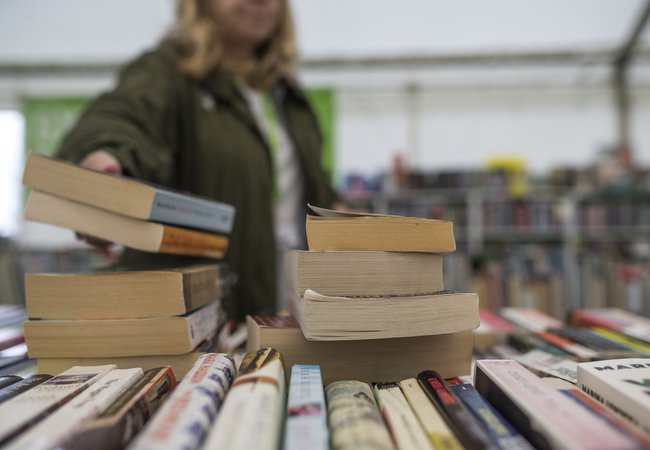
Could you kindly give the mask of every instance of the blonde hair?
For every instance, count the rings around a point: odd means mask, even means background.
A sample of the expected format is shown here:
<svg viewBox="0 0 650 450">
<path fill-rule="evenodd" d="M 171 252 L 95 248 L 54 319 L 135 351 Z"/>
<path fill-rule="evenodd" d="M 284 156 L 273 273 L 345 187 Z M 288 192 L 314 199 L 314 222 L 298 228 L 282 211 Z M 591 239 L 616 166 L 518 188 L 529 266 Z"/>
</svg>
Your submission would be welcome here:
<svg viewBox="0 0 650 450">
<path fill-rule="evenodd" d="M 216 69 L 243 76 L 251 86 L 259 88 L 269 88 L 281 77 L 295 80 L 295 65 L 297 53 L 293 20 L 287 0 L 281 0 L 282 6 L 279 23 L 271 38 L 257 49 L 255 61 L 247 65 L 237 64 L 224 57 L 224 45 L 218 36 L 216 23 L 209 14 L 206 0 L 178 0 L 175 27 L 164 40 L 171 43 L 178 52 L 181 71 L 187 76 L 200 80 L 205 78 Z"/>
</svg>

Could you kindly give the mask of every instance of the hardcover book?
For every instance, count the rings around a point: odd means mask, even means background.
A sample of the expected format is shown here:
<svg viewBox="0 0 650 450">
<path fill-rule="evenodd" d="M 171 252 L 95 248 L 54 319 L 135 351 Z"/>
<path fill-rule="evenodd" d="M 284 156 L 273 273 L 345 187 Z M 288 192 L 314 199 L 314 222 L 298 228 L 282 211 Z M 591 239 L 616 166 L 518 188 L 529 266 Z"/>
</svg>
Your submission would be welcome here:
<svg viewBox="0 0 650 450">
<path fill-rule="evenodd" d="M 193 351 L 201 342 L 215 333 L 219 317 L 218 310 L 219 302 L 213 302 L 191 313 L 181 316 L 140 319 L 65 320 L 29 320 L 24 323 L 25 334 L 30 358 L 40 358 L 124 357 L 128 356 L 184 354 Z"/>
<path fill-rule="evenodd" d="M 63 320 L 82 319 L 129 319 L 174 316 L 188 313 L 221 298 L 225 287 L 224 269 L 223 265 L 197 265 L 185 267 L 171 268 L 123 269 L 85 273 L 34 273 L 25 275 L 25 292 L 27 312 L 30 318 Z"/>
<path fill-rule="evenodd" d="M 308 289 L 302 298 L 293 295 L 290 305 L 293 316 L 297 319 L 306 338 L 310 340 L 356 340 L 407 337 L 464 332 L 473 330 L 479 326 L 478 296 L 474 293 L 443 292 L 425 295 L 374 297 L 349 297 L 327 296 Z"/>
<path fill-rule="evenodd" d="M 423 252 L 434 253 L 453 252 L 456 248 L 452 222 L 439 220 L 375 214 L 365 214 L 335 211 L 327 209 L 310 206 L 312 213 L 306 216 L 306 228 L 309 251 L 368 251 Z"/>
<path fill-rule="evenodd" d="M 287 316 L 275 316 L 271 317 L 247 316 L 248 337 L 247 350 L 251 351 L 266 347 L 276 348 L 282 354 L 287 368 L 297 364 L 316 364 L 320 366 L 324 384 L 328 384 L 334 381 L 354 379 L 369 382 L 385 382 L 407 378 L 429 366 L 435 366 L 444 377 L 451 377 L 469 374 L 471 369 L 472 337 L 470 332 L 402 338 L 347 341 L 310 341 L 305 339 L 295 319 Z"/>
<path fill-rule="evenodd" d="M 218 259 L 223 257 L 228 247 L 228 240 L 225 236 L 136 219 L 92 206 L 33 190 L 29 195 L 25 211 L 25 219 L 31 220 L 65 228 L 112 242 L 118 243 L 142 251 L 212 258 Z"/>
<path fill-rule="evenodd" d="M 309 289 L 330 296 L 394 296 L 432 293 L 444 290 L 442 260 L 441 255 L 426 253 L 387 252 L 371 251 L 292 251 L 287 254 L 285 271 L 289 285 L 287 292 L 301 296 Z"/>
<path fill-rule="evenodd" d="M 578 364 L 578 385 L 581 389 L 628 421 L 646 434 L 650 434 L 650 358 L 626 358 L 624 359 L 597 361 Z"/>
<path fill-rule="evenodd" d="M 172 190 L 123 176 L 108 174 L 84 168 L 65 161 L 55 159 L 32 152 L 28 154 L 23 177 L 23 184 L 43 192 L 138 219 L 200 229 L 222 234 L 230 234 L 236 209 L 231 205 Z"/>
</svg>

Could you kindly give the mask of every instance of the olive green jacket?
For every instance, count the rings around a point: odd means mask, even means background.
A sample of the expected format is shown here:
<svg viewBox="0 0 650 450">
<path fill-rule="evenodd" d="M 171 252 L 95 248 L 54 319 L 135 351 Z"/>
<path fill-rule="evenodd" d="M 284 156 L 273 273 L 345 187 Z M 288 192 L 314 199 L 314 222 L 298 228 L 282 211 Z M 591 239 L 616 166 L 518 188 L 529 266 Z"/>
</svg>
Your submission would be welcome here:
<svg viewBox="0 0 650 450">
<path fill-rule="evenodd" d="M 122 71 L 117 87 L 94 101 L 66 137 L 59 152 L 60 157 L 75 161 L 98 149 L 107 149 L 121 162 L 125 174 L 234 205 L 237 211 L 226 260 L 239 279 L 225 305 L 231 317 L 242 319 L 245 314 L 272 313 L 276 303 L 276 259 L 272 209 L 273 173 L 269 147 L 234 80 L 222 74 L 215 74 L 202 83 L 193 82 L 180 73 L 174 49 L 163 45 L 131 63 Z M 321 165 L 321 136 L 315 116 L 302 91 L 290 82 L 281 81 L 272 92 L 283 122 L 293 142 L 304 177 L 305 202 L 326 206 L 330 206 L 336 196 Z"/>
</svg>

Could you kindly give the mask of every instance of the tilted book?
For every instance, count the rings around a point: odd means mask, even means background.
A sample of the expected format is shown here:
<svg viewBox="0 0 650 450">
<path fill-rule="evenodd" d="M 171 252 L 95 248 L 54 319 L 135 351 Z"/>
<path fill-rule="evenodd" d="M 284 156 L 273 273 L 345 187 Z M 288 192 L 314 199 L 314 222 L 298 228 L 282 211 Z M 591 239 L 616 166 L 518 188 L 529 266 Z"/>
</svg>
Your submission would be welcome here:
<svg viewBox="0 0 650 450">
<path fill-rule="evenodd" d="M 430 366 L 435 366 L 444 377 L 451 377 L 469 374 L 471 370 L 472 344 L 471 332 L 401 338 L 345 341 L 310 341 L 305 338 L 295 319 L 287 316 L 275 316 L 269 317 L 247 316 L 248 337 L 247 350 L 251 351 L 266 347 L 276 348 L 282 354 L 287 368 L 297 364 L 316 364 L 320 366 L 324 384 L 328 384 L 334 381 L 353 379 L 368 382 L 387 382 L 406 378 L 423 370 Z"/>
<path fill-rule="evenodd" d="M 128 448 L 130 450 L 185 449 L 192 450 L 202 448 L 206 435 L 222 406 L 224 398 L 236 374 L 236 369 L 234 360 L 230 355 L 211 353 L 200 357 L 188 374 L 177 387 L 141 433 L 136 438 Z"/>
<path fill-rule="evenodd" d="M 228 238 L 225 236 L 136 219 L 99 208 L 37 191 L 32 191 L 29 195 L 25 211 L 25 219 L 65 228 L 112 242 L 118 243 L 134 249 L 150 252 L 213 258 L 218 259 L 223 257 L 228 247 Z"/>
<path fill-rule="evenodd" d="M 400 387 L 423 428 L 427 434 L 435 449 L 456 450 L 463 450 L 463 447 L 449 427 L 440 413 L 434 406 L 422 389 L 415 378 L 409 378 L 399 382 Z"/>
<path fill-rule="evenodd" d="M 29 320 L 24 323 L 25 334 L 29 354 L 31 358 L 86 357 L 112 357 L 154 355 L 169 355 L 189 353 L 195 349 L 200 342 L 213 335 L 217 327 L 219 306 L 218 302 L 213 302 L 191 313 L 181 316 L 139 319 L 66 320 Z"/>
<path fill-rule="evenodd" d="M 306 338 L 310 340 L 356 340 L 407 337 L 455 333 L 473 330 L 479 326 L 478 297 L 475 293 L 442 292 L 433 294 L 402 296 L 370 297 L 349 297 L 327 296 L 308 289 L 302 298 L 294 297 L 290 305 L 293 316 L 297 319 Z"/>
<path fill-rule="evenodd" d="M 398 448 L 418 450 L 433 450 L 434 448 L 424 431 L 405 397 L 397 383 L 393 382 L 387 383 L 376 383 L 373 388 L 374 394 L 382 415 L 394 442 Z"/>
<path fill-rule="evenodd" d="M 321 252 L 296 250 L 288 252 L 285 262 L 285 274 L 289 285 L 287 292 L 302 296 L 307 289 L 331 296 L 374 296 L 426 294 L 444 290 L 442 260 L 442 255 L 425 253 L 363 251 L 325 251 Z"/>
<path fill-rule="evenodd" d="M 336 211 L 310 206 L 312 213 L 306 216 L 306 228 L 309 251 L 368 251 L 423 252 L 434 253 L 453 252 L 456 248 L 452 222 L 440 220 L 376 214 L 366 214 Z"/>
<path fill-rule="evenodd" d="M 608 360 L 582 363 L 578 364 L 578 385 L 581 389 L 647 434 L 650 434 L 650 358 L 624 358 L 626 359 Z"/>
<path fill-rule="evenodd" d="M 586 450 L 625 449 L 638 449 L 635 440 L 615 429 L 604 427 L 602 421 L 584 413 L 583 408 L 545 383 L 539 378 L 516 362 L 511 360 L 478 360 L 476 364 L 474 385 L 481 395 L 489 402 L 511 423 L 519 430 L 530 443 L 539 448 L 562 450 L 582 449 Z"/>
<path fill-rule="evenodd" d="M 571 322 L 577 325 L 584 326 L 600 327 L 610 329 L 650 344 L 650 320 L 648 318 L 631 312 L 616 308 L 593 308 L 573 311 L 571 315 Z"/>
<path fill-rule="evenodd" d="M 318 365 L 292 365 L 291 370 L 291 376 L 289 386 L 283 448 L 285 450 L 329 450 L 329 436 L 326 404 L 320 368 Z"/>
<path fill-rule="evenodd" d="M 354 450 L 359 449 L 394 450 L 390 435 L 383 420 L 369 384 L 358 381 L 346 380 L 328 384 L 325 389 L 327 401 L 332 449 L 340 450 Z"/>
<path fill-rule="evenodd" d="M 231 233 L 236 208 L 231 205 L 185 193 L 175 191 L 128 177 L 104 173 L 84 168 L 74 164 L 32 152 L 28 154 L 23 177 L 23 184 L 44 192 L 81 203 L 87 204 L 123 215 L 143 220 L 172 224 L 180 226 L 200 229 L 223 234 Z"/>
<path fill-rule="evenodd" d="M 115 367 L 114 365 L 105 365 L 90 367 L 74 367 L 27 391 L 5 402 L 0 405 L 0 445 L 3 445 L 42 419 L 62 405 L 68 402 L 98 380 Z"/>
<path fill-rule="evenodd" d="M 173 371 L 168 367 L 159 367 L 145 371 L 143 376 L 117 399 L 100 415 L 66 440 L 62 446 L 67 450 L 122 450 L 137 435 L 164 403 L 176 387 L 176 381 Z"/>
<path fill-rule="evenodd" d="M 195 265 L 186 267 L 168 268 L 152 268 L 81 273 L 29 273 L 25 275 L 25 297 L 28 316 L 32 318 L 68 320 L 73 319 L 131 319 L 183 315 L 221 298 L 225 282 L 222 273 L 224 269 L 222 265 Z"/>
<path fill-rule="evenodd" d="M 281 354 L 276 349 L 266 348 L 246 354 L 240 365 L 238 373 L 226 398 L 221 412 L 217 418 L 206 440 L 204 449 L 252 450 L 276 450 L 280 443 L 286 398 L 286 384 Z"/>
<path fill-rule="evenodd" d="M 4 449 L 9 450 L 29 449 L 34 450 L 46 450 L 59 447 L 66 439 L 104 411 L 125 391 L 142 377 L 143 371 L 137 367 L 130 369 L 116 369 L 109 372 L 69 402 L 58 409 L 36 425 L 12 441 Z"/>
</svg>

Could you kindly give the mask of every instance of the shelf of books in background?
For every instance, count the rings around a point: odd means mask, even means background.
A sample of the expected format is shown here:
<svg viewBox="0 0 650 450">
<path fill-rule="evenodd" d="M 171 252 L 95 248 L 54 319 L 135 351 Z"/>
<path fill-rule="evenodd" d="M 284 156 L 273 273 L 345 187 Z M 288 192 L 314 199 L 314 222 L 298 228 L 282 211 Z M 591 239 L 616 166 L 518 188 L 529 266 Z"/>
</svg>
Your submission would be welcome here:
<svg viewBox="0 0 650 450">
<path fill-rule="evenodd" d="M 640 300 L 650 297 L 650 190 L 646 169 L 629 167 L 609 177 L 601 159 L 585 169 L 559 168 L 543 176 L 527 174 L 521 161 L 495 160 L 486 170 L 428 171 L 404 170 L 368 179 L 358 176 L 349 176 L 343 195 L 353 206 L 366 211 L 454 221 L 459 250 L 444 259 L 447 288 L 480 293 L 481 306 L 495 310 L 502 306 L 525 306 L 534 307 L 560 318 L 571 308 L 604 306 L 619 307 L 646 314 L 650 313 L 650 304 Z"/>
</svg>

